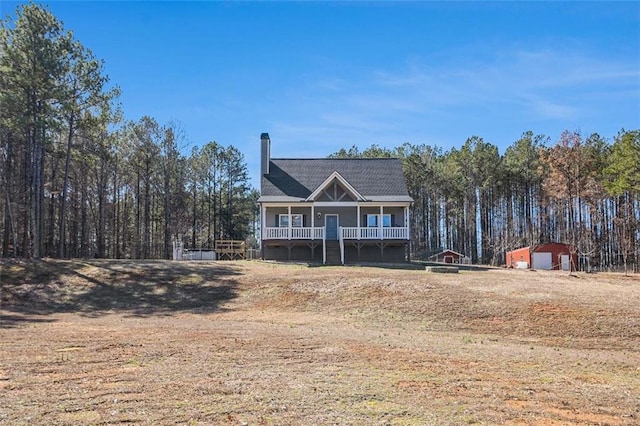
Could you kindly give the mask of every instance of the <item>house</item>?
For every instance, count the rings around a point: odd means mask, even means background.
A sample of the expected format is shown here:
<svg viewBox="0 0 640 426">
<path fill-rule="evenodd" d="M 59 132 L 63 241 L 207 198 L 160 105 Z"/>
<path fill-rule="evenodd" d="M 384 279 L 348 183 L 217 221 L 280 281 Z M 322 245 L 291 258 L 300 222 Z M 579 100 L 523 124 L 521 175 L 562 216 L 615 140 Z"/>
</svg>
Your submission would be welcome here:
<svg viewBox="0 0 640 426">
<path fill-rule="evenodd" d="M 470 258 L 462 254 L 449 249 L 447 249 L 439 253 L 433 255 L 429 257 L 429 260 L 436 262 L 448 263 L 453 264 L 467 264 L 471 263 Z"/>
<path fill-rule="evenodd" d="M 294 260 L 332 264 L 339 264 L 359 262 L 401 262 L 409 260 L 409 208 L 413 200 L 408 194 L 400 160 L 392 158 L 357 158 L 339 159 L 335 158 L 307 159 L 291 158 L 271 159 L 271 142 L 268 134 L 264 132 L 261 136 L 261 195 L 259 199 L 261 223 L 261 247 L 263 259 L 276 260 Z"/>
<path fill-rule="evenodd" d="M 546 243 L 533 246 L 520 248 L 506 253 L 506 266 L 512 268 L 554 270 L 574 270 L 577 264 L 577 254 L 571 250 L 569 245 L 558 243 Z"/>
</svg>

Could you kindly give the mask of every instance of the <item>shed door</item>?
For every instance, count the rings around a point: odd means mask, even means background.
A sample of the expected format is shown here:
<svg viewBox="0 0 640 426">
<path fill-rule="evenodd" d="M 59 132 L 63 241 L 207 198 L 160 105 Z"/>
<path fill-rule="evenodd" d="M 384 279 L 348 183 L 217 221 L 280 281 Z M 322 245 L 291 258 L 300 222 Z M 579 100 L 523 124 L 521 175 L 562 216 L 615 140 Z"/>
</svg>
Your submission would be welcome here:
<svg viewBox="0 0 640 426">
<path fill-rule="evenodd" d="M 532 255 L 532 269 L 551 270 L 552 268 L 552 253 L 548 252 L 542 252 L 538 253 L 534 252 Z"/>
<path fill-rule="evenodd" d="M 563 271 L 570 271 L 571 268 L 570 263 L 570 256 L 568 255 L 560 255 L 561 265 Z"/>
</svg>

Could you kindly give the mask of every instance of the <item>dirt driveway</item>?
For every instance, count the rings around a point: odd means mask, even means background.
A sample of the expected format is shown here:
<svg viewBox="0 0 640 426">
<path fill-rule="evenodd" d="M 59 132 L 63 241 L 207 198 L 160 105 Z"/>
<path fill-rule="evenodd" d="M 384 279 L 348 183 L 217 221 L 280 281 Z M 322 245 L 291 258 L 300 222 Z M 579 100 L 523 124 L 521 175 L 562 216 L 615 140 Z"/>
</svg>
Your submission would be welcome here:
<svg viewBox="0 0 640 426">
<path fill-rule="evenodd" d="M 0 286 L 0 424 L 132 424 L 417 425 L 483 424 L 532 425 L 640 425 L 640 276 L 598 274 L 570 276 L 565 273 L 504 270 L 465 271 L 458 274 L 430 274 L 423 271 L 369 267 L 313 267 L 256 262 L 48 261 L 3 264 Z"/>
</svg>

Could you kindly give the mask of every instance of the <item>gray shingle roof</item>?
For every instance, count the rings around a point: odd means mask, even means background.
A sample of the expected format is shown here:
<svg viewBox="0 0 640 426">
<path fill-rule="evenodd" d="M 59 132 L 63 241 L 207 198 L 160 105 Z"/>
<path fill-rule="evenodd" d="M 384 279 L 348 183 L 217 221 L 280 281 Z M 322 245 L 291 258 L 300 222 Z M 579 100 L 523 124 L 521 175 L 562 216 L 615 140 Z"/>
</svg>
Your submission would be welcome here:
<svg viewBox="0 0 640 426">
<path fill-rule="evenodd" d="M 261 178 L 261 201 L 284 201 L 296 199 L 305 199 L 335 171 L 348 181 L 357 191 L 367 199 L 373 201 L 412 201 L 408 194 L 400 160 L 396 158 L 353 158 L 343 159 L 328 158 L 324 159 L 272 159 L 270 163 L 270 173 Z"/>
</svg>

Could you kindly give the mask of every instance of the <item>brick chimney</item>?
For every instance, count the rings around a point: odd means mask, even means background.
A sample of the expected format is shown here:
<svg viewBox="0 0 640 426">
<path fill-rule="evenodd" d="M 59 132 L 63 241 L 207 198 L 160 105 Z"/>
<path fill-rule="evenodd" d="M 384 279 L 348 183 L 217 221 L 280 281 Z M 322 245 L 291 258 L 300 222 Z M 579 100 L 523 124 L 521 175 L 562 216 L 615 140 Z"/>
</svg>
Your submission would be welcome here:
<svg viewBox="0 0 640 426">
<path fill-rule="evenodd" d="M 268 133 L 262 133 L 261 136 L 261 176 L 269 174 L 270 152 L 270 144 L 271 146 L 269 135 Z"/>
</svg>

